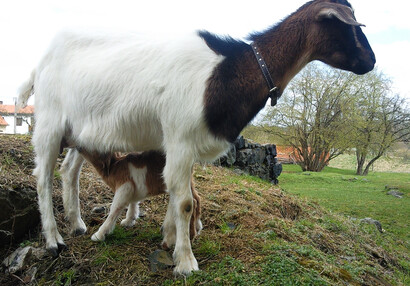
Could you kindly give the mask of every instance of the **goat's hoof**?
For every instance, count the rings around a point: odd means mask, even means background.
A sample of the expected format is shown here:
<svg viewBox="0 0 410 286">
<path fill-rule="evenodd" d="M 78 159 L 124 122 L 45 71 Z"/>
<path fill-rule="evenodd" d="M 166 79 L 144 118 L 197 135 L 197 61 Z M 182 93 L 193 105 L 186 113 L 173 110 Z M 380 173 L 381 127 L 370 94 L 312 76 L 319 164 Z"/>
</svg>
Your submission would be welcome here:
<svg viewBox="0 0 410 286">
<path fill-rule="evenodd" d="M 193 274 L 193 271 L 199 271 L 199 268 L 196 262 L 196 265 L 192 265 L 182 266 L 180 265 L 176 266 L 173 272 L 175 276 L 183 276 L 187 277 Z"/>
<path fill-rule="evenodd" d="M 85 234 L 87 230 L 87 227 L 83 220 L 80 218 L 79 217 L 71 226 L 71 235 L 73 236 L 77 236 Z"/>
<path fill-rule="evenodd" d="M 86 233 L 87 229 L 85 228 L 86 229 L 82 228 L 77 228 L 79 229 L 75 229 L 71 231 L 71 235 L 75 237 L 78 236 L 80 236 Z"/>
<path fill-rule="evenodd" d="M 134 226 L 136 224 L 136 220 L 135 219 L 131 219 L 129 220 L 125 219 L 121 221 L 121 224 L 124 228 L 125 227 L 129 228 Z"/>
<path fill-rule="evenodd" d="M 105 240 L 105 236 L 99 237 L 98 233 L 94 233 L 91 237 L 91 240 L 96 242 L 103 241 Z"/>
<path fill-rule="evenodd" d="M 197 271 L 199 270 L 198 263 L 196 259 L 193 255 L 188 255 L 188 257 L 185 257 L 185 259 L 179 261 L 176 266 L 174 270 L 174 275 L 180 275 L 187 276 L 191 275 L 193 271 Z M 174 257 L 174 261 L 179 259 L 175 259 L 175 254 Z"/>
<path fill-rule="evenodd" d="M 50 247 L 46 248 L 47 252 L 53 257 L 58 257 L 59 253 L 66 249 L 68 249 L 67 248 L 66 244 L 62 243 L 57 243 L 57 246 L 55 247 Z"/>
<path fill-rule="evenodd" d="M 68 249 L 67 245 L 64 243 L 62 243 L 58 242 L 57 244 L 59 253 L 64 250 Z"/>
<path fill-rule="evenodd" d="M 56 247 L 52 247 L 54 248 L 48 248 L 46 249 L 47 251 L 53 258 L 58 257 L 59 253 L 58 248 Z"/>
<path fill-rule="evenodd" d="M 168 250 L 166 251 L 170 250 L 170 248 L 164 240 L 161 244 L 161 248 L 164 250 Z"/>
</svg>

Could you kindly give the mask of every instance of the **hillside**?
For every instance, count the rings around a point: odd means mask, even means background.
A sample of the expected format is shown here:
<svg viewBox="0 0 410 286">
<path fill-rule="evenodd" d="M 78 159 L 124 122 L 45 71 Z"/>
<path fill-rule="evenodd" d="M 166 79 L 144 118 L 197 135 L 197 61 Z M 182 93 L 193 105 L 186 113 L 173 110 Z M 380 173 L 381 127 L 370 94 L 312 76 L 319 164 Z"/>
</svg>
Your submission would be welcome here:
<svg viewBox="0 0 410 286">
<path fill-rule="evenodd" d="M 375 238 L 381 236 L 373 225 L 361 224 L 357 221 L 327 211 L 315 203 L 289 195 L 276 186 L 250 176 L 238 175 L 230 170 L 210 165 L 204 167 L 196 165 L 194 177 L 197 189 L 202 198 L 202 221 L 205 228 L 193 243 L 193 251 L 199 263 L 200 271 L 187 278 L 175 278 L 170 267 L 153 273 L 150 267 L 149 256 L 158 248 L 161 241 L 160 227 L 166 211 L 167 196 L 162 196 L 143 202 L 141 208 L 144 214 L 132 229 L 124 229 L 118 224 L 115 231 L 105 242 L 95 243 L 90 240 L 90 235 L 96 231 L 104 219 L 104 214 L 93 213 L 92 209 L 97 206 L 108 206 L 113 195 L 88 165 L 83 168 L 80 184 L 82 191 L 80 195 L 83 218 L 88 227 L 87 235 L 70 238 L 64 217 L 58 171 L 55 172 L 54 209 L 58 225 L 68 247 L 58 258 L 47 257 L 33 260 L 24 273 L 0 275 L 0 285 L 22 285 L 30 269 L 36 268 L 35 278 L 31 285 L 404 285 L 409 282 L 409 253 L 401 253 L 391 249 L 385 250 L 378 245 Z M 35 179 L 31 174 L 33 166 L 33 156 L 28 138 L 23 136 L 0 136 L 0 190 L 24 186 L 34 189 Z M 1 261 L 20 245 L 38 247 L 44 247 L 44 240 L 38 231 L 23 241 L 0 248 Z"/>
</svg>

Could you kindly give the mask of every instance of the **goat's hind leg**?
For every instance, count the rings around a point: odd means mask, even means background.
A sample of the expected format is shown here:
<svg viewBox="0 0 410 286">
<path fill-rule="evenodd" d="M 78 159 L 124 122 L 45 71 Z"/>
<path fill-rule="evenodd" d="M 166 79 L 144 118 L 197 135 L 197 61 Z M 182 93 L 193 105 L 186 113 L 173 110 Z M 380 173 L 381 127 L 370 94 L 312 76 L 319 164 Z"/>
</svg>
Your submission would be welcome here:
<svg viewBox="0 0 410 286">
<path fill-rule="evenodd" d="M 126 214 L 126 218 L 121 221 L 121 225 L 125 227 L 130 227 L 134 226 L 139 216 L 139 202 L 133 202 L 129 204 L 128 209 Z"/>
<path fill-rule="evenodd" d="M 70 224 L 71 229 L 70 233 L 75 236 L 82 235 L 87 231 L 87 227 L 81 217 L 79 197 L 79 179 L 80 173 L 84 160 L 83 156 L 75 149 L 70 149 L 66 155 L 60 170 L 62 176 L 63 188 L 63 201 L 65 213 L 66 217 Z"/>
<path fill-rule="evenodd" d="M 46 248 L 53 256 L 57 256 L 62 249 L 66 247 L 62 237 L 58 231 L 53 209 L 52 192 L 54 172 L 55 165 L 59 152 L 60 144 L 62 136 L 57 133 L 53 133 L 48 126 L 41 126 L 41 122 L 38 122 L 36 130 L 33 137 L 33 144 L 35 148 L 36 158 L 36 167 L 33 173 L 37 178 L 37 188 L 39 208 L 41 215 L 42 227 L 46 242 Z"/>
</svg>

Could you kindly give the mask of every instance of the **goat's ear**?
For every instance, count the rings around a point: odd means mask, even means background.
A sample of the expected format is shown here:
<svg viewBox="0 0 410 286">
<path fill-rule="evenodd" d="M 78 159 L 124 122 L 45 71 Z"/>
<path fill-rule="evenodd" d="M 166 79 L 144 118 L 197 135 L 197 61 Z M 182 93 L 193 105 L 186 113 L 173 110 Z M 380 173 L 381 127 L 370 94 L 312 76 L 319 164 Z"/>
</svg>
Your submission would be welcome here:
<svg viewBox="0 0 410 286">
<path fill-rule="evenodd" d="M 316 18 L 317 21 L 321 21 L 325 19 L 331 19 L 335 18 L 349 25 L 356 26 L 365 26 L 365 25 L 357 22 L 353 14 L 353 13 L 352 9 L 344 5 L 328 3 L 321 3 Z"/>
</svg>

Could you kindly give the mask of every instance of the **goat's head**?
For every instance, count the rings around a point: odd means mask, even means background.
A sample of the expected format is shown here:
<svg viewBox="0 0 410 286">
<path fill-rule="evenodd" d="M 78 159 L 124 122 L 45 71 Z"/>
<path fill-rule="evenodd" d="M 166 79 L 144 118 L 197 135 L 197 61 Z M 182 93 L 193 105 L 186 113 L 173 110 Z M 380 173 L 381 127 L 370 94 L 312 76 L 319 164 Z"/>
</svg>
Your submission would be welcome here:
<svg viewBox="0 0 410 286">
<path fill-rule="evenodd" d="M 311 3 L 308 8 L 310 16 L 315 18 L 310 22 L 307 39 L 308 48 L 312 51 L 311 55 L 313 60 L 320 60 L 334 67 L 353 72 L 357 74 L 365 74 L 373 69 L 376 61 L 375 56 L 366 37 L 359 26 L 364 26 L 357 22 L 350 4 L 344 0 L 318 0 Z"/>
</svg>

